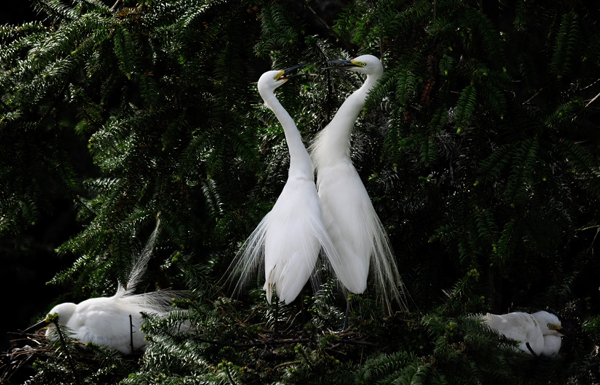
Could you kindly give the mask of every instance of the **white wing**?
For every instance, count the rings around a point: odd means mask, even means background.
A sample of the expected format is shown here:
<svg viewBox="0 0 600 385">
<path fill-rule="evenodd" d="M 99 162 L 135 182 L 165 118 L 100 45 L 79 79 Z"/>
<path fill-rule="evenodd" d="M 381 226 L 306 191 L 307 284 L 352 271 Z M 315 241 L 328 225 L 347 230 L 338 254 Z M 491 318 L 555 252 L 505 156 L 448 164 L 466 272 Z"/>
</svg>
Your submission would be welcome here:
<svg viewBox="0 0 600 385">
<path fill-rule="evenodd" d="M 337 270 L 334 266 L 337 277 L 348 290 L 353 293 L 362 293 L 366 290 L 368 274 L 370 270 L 373 280 L 374 288 L 388 306 L 392 299 L 403 301 L 404 297 L 399 291 L 402 287 L 394 256 L 385 231 L 374 209 L 368 194 L 357 172 L 348 158 L 332 167 L 325 167 L 319 170 L 317 185 L 323 211 L 324 224 L 339 255 L 343 262 Z"/>
<path fill-rule="evenodd" d="M 541 328 L 535 318 L 529 314 L 521 312 L 515 312 L 501 315 L 487 314 L 482 318 L 490 327 L 508 338 L 515 340 L 519 342 L 519 348 L 530 355 L 530 352 L 526 345 L 529 343 L 529 345 L 536 355 L 541 355 L 544 345 L 544 340 Z"/>
</svg>

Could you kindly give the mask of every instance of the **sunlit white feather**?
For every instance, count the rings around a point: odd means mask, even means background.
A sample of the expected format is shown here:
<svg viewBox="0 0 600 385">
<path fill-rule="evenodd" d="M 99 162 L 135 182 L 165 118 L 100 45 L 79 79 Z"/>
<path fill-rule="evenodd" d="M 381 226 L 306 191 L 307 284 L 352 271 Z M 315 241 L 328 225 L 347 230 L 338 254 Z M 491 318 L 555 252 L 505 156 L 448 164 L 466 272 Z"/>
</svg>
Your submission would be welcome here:
<svg viewBox="0 0 600 385">
<path fill-rule="evenodd" d="M 326 231 L 322 221 L 322 212 L 313 177 L 313 165 L 294 122 L 274 95 L 275 89 L 284 84 L 286 79 L 277 78 L 281 71 L 269 71 L 262 75 L 258 83 L 259 92 L 265 103 L 275 114 L 283 127 L 290 155 L 290 163 L 287 181 L 273 208 L 263 219 L 239 251 L 230 271 L 231 279 L 238 278 L 236 292 L 241 289 L 256 270 L 257 266 L 264 263 L 265 281 L 264 287 L 268 301 L 271 302 L 273 289 L 280 300 L 288 304 L 296 298 L 314 271 L 320 250 L 323 250 L 329 262 L 338 270 L 340 264 L 338 255 Z"/>
<path fill-rule="evenodd" d="M 116 349 L 125 354 L 132 353 L 131 340 L 133 337 L 133 350 L 144 349 L 146 344 L 145 334 L 139 330 L 143 322 L 141 312 L 162 315 L 167 313 L 172 303 L 171 298 L 180 294 L 168 291 L 159 291 L 140 294 L 134 294 L 136 287 L 144 273 L 158 233 L 159 223 L 156 227 L 141 254 L 133 266 L 126 287 L 119 283 L 117 293 L 111 297 L 92 298 L 78 303 L 62 303 L 50 310 L 49 314 L 57 313 L 59 324 L 66 326 L 76 340 L 86 343 L 90 342 Z M 50 337 L 54 336 L 53 330 L 53 323 L 45 333 Z"/>
<path fill-rule="evenodd" d="M 365 104 L 368 92 L 374 87 L 383 73 L 383 66 L 375 56 L 363 55 L 353 60 L 364 64 L 349 70 L 368 75 L 362 87 L 346 99 L 329 125 L 318 134 L 310 148 L 311 156 L 317 171 L 317 187 L 323 211 L 323 221 L 330 237 L 342 261 L 338 269 L 334 266 L 335 273 L 346 289 L 352 293 L 360 294 L 366 290 L 369 270 L 373 279 L 374 288 L 389 307 L 391 300 L 396 300 L 405 306 L 403 288 L 396 264 L 394 255 L 385 231 L 377 215 L 367 192 L 350 158 L 350 139 L 354 123 Z"/>
<path fill-rule="evenodd" d="M 519 349 L 526 353 L 531 354 L 531 352 L 527 346 L 528 342 L 531 349 L 537 356 L 542 355 L 550 356 L 558 353 L 561 343 L 561 334 L 556 329 L 561 327 L 561 322 L 556 315 L 544 311 L 540 311 L 532 314 L 521 312 L 514 312 L 506 314 L 498 315 L 488 313 L 481 318 L 490 328 L 505 336 L 518 342 Z"/>
</svg>

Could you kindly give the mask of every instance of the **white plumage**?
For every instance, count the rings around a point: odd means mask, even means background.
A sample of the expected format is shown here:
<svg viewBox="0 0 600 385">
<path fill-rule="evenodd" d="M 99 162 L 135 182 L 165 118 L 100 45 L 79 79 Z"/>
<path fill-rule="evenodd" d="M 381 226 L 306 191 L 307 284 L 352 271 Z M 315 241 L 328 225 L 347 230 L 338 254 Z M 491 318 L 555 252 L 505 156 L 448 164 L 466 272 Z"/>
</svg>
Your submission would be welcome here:
<svg viewBox="0 0 600 385">
<path fill-rule="evenodd" d="M 332 61 L 343 64 L 343 68 L 368 75 L 366 80 L 360 89 L 346 99 L 328 126 L 319 133 L 310 148 L 312 158 L 317 170 L 317 187 L 323 210 L 323 220 L 328 233 L 342 261 L 340 268 L 334 267 L 335 273 L 345 288 L 352 293 L 359 294 L 366 290 L 369 270 L 371 270 L 375 288 L 389 306 L 389 299 L 404 300 L 399 291 L 402 285 L 393 253 L 384 229 L 374 209 L 368 194 L 350 158 L 350 138 L 354 123 L 364 106 L 368 92 L 373 88 L 383 73 L 383 66 L 375 56 L 364 55 L 351 60 Z"/>
<path fill-rule="evenodd" d="M 167 313 L 172 303 L 171 298 L 177 293 L 166 291 L 159 291 L 140 294 L 134 294 L 135 289 L 145 270 L 158 232 L 159 224 L 157 226 L 140 256 L 132 268 L 126 288 L 119 283 L 117 293 L 111 297 L 92 298 L 78 303 L 63 303 L 55 306 L 47 315 L 57 314 L 59 324 L 67 327 L 75 339 L 85 343 L 90 342 L 116 349 L 125 354 L 132 353 L 131 339 L 133 338 L 133 350 L 144 349 L 146 344 L 145 335 L 140 329 L 142 322 L 141 312 L 163 315 Z M 22 333 L 39 328 L 49 323 L 49 316 L 45 320 L 27 329 Z M 49 331 L 55 327 L 52 323 L 46 333 L 50 338 L 54 334 Z"/>
<path fill-rule="evenodd" d="M 232 266 L 231 279 L 241 274 L 235 290 L 240 289 L 254 272 L 257 265 L 261 263 L 264 254 L 265 285 L 267 300 L 271 303 L 273 288 L 277 292 L 278 299 L 288 304 L 296 298 L 312 274 L 320 251 L 322 248 L 334 268 L 339 268 L 339 258 L 322 223 L 322 212 L 313 177 L 313 166 L 294 121 L 276 98 L 274 91 L 289 79 L 286 74 L 299 66 L 285 70 L 265 72 L 259 79 L 258 90 L 266 105 L 273 111 L 283 127 L 290 155 L 290 163 L 287 181 L 273 208 L 263 219 L 239 251 Z"/>
<path fill-rule="evenodd" d="M 553 356 L 559 353 L 561 347 L 562 341 L 562 337 L 558 335 L 544 335 L 544 347 L 541 354 L 545 356 Z"/>
<path fill-rule="evenodd" d="M 562 334 L 558 331 L 562 329 L 561 322 L 556 315 L 544 311 L 540 311 L 532 314 L 521 312 L 515 312 L 501 315 L 489 314 L 489 313 L 482 317 L 483 321 L 492 329 L 505 336 L 519 342 L 519 349 L 530 354 L 532 350 L 536 356 L 543 355 L 549 356 L 557 354 L 560 348 Z M 528 342 L 531 350 L 526 346 Z"/>
</svg>

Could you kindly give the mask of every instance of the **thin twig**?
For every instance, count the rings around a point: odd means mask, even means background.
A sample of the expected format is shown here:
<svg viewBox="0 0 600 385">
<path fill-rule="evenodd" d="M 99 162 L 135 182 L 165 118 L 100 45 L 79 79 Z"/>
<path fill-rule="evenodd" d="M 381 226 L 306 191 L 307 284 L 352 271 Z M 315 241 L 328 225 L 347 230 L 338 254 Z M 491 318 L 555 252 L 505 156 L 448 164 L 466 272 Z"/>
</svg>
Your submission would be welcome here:
<svg viewBox="0 0 600 385">
<path fill-rule="evenodd" d="M 254 343 L 242 344 L 232 344 L 224 343 L 217 341 L 204 339 L 195 337 L 194 340 L 213 344 L 220 346 L 224 346 L 236 348 L 244 348 L 257 346 L 272 345 L 281 345 L 299 343 L 308 342 L 311 340 L 307 338 L 292 339 L 286 340 L 275 340 L 263 341 Z"/>
<path fill-rule="evenodd" d="M 336 32 L 321 18 L 318 15 L 310 5 L 306 5 L 306 6 L 309 10 L 322 25 L 325 26 L 329 33 L 341 42 L 348 51 L 354 56 L 356 56 L 356 54 L 354 50 L 350 44 L 348 43 Z"/>
<path fill-rule="evenodd" d="M 130 313 L 129 317 L 130 325 L 130 341 L 131 351 L 132 355 L 134 351 L 133 338 L 133 332 L 134 334 L 133 327 L 132 316 Z"/>
<path fill-rule="evenodd" d="M 285 362 L 277 365 L 272 369 L 274 370 L 284 366 L 296 364 L 298 364 L 302 362 L 298 360 L 297 361 L 293 361 Z"/>
<path fill-rule="evenodd" d="M 575 231 L 582 231 L 596 228 L 600 228 L 600 225 L 593 225 L 595 226 L 590 226 L 583 228 L 576 229 Z"/>
<path fill-rule="evenodd" d="M 530 342 L 526 342 L 526 346 L 532 355 L 537 358 L 538 357 L 536 353 L 534 352 L 529 343 Z"/>
<path fill-rule="evenodd" d="M 196 341 L 208 343 L 220 346 L 224 346 L 236 348 L 244 348 L 260 346 L 284 345 L 288 344 L 305 343 L 312 341 L 310 338 L 297 338 L 293 339 L 271 340 L 266 340 L 252 343 L 242 344 L 234 344 L 224 343 L 219 341 L 211 340 L 195 337 L 194 340 Z M 342 344 L 357 345 L 375 347 L 382 347 L 378 344 L 364 341 L 345 339 L 337 339 L 335 341 L 336 345 Z"/>
<path fill-rule="evenodd" d="M 544 88 L 542 88 L 531 97 L 529 99 L 522 103 L 524 105 L 526 104 L 538 95 L 543 89 Z"/>
<path fill-rule="evenodd" d="M 55 103 L 53 103 L 51 107 L 47 110 L 37 123 L 36 128 L 39 128 L 45 119 L 56 107 L 56 100 L 58 99 L 55 99 Z M 61 95 L 64 93 L 70 83 L 67 82 L 62 89 L 58 94 Z"/>
<path fill-rule="evenodd" d="M 594 246 L 596 239 L 597 238 L 599 233 L 600 233 L 600 228 L 598 228 L 594 237 L 594 240 L 593 238 L 591 249 L 593 255 L 594 253 Z"/>
<path fill-rule="evenodd" d="M 592 103 L 599 97 L 600 97 L 600 93 L 598 94 L 585 105 L 585 107 L 587 107 Z"/>
<path fill-rule="evenodd" d="M 76 372 L 76 368 L 71 355 L 68 349 L 61 330 L 59 326 L 58 322 L 55 321 L 54 324 L 57 330 L 61 344 L 66 353 L 67 359 L 71 368 L 76 385 L 80 385 L 80 382 Z"/>
<path fill-rule="evenodd" d="M 82 200 L 80 196 L 78 195 L 74 198 L 76 199 L 90 212 L 96 216 L 98 215 L 97 213 L 84 202 Z"/>
<path fill-rule="evenodd" d="M 337 340 L 338 343 L 343 343 L 353 345 L 358 345 L 376 347 L 380 347 L 380 345 L 378 344 L 373 343 L 364 341 L 352 340 Z"/>
<path fill-rule="evenodd" d="M 97 127 L 102 127 L 102 125 L 101 125 L 94 121 L 94 120 L 88 113 L 85 107 L 85 105 L 81 110 L 88 120 L 91 121 L 92 124 Z"/>
<path fill-rule="evenodd" d="M 114 4 L 110 9 L 111 12 L 114 12 L 116 8 L 120 1 L 121 0 L 117 0 Z"/>
</svg>

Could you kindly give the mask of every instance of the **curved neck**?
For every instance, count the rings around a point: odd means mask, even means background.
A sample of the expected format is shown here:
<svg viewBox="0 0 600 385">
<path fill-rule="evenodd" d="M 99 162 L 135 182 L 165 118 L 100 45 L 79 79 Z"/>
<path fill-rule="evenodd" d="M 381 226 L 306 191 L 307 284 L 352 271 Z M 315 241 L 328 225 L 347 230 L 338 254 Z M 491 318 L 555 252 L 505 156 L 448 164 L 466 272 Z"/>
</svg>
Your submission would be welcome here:
<svg viewBox="0 0 600 385">
<path fill-rule="evenodd" d="M 345 100 L 328 126 L 320 132 L 314 147 L 314 157 L 318 168 L 326 165 L 328 162 L 350 157 L 349 151 L 350 147 L 349 143 L 354 123 L 365 105 L 367 94 L 375 85 L 381 75 L 367 75 L 367 79 L 362 86 Z M 319 154 L 320 151 L 328 153 L 323 153 Z"/>
<path fill-rule="evenodd" d="M 270 93 L 260 94 L 266 104 L 275 114 L 277 118 L 282 125 L 290 155 L 290 160 L 289 175 L 295 174 L 304 177 L 313 181 L 313 166 L 307 151 L 304 145 L 300 134 L 293 120 L 289 114 L 284 108 L 272 92 Z"/>
</svg>

